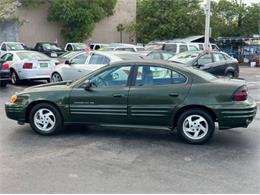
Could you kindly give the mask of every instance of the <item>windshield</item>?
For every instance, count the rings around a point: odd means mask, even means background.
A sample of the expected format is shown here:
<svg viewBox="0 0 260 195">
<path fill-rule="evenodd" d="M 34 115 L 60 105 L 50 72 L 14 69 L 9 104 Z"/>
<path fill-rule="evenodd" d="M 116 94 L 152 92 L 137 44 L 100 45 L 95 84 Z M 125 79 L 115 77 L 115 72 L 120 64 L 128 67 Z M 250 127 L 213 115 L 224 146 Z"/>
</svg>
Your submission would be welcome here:
<svg viewBox="0 0 260 195">
<path fill-rule="evenodd" d="M 37 52 L 30 51 L 26 52 L 28 51 L 24 52 L 21 52 L 17 53 L 17 56 L 22 60 L 26 59 L 31 60 L 43 60 L 50 59 L 47 55 Z"/>
<path fill-rule="evenodd" d="M 185 64 L 189 64 L 190 65 L 193 61 L 195 59 L 198 57 L 199 53 L 189 52 L 182 52 L 184 53 L 180 53 L 175 55 L 168 60 L 170 61 L 177 62 Z"/>
<path fill-rule="evenodd" d="M 24 46 L 20 43 L 10 43 L 6 44 L 8 50 L 25 50 Z"/>
<path fill-rule="evenodd" d="M 57 45 L 49 43 L 45 43 L 42 45 L 45 50 L 63 50 L 57 46 Z"/>
<path fill-rule="evenodd" d="M 65 59 L 71 58 L 77 55 L 78 54 L 80 53 L 77 51 L 75 52 L 67 52 L 61 55 L 59 58 L 67 58 Z"/>
</svg>

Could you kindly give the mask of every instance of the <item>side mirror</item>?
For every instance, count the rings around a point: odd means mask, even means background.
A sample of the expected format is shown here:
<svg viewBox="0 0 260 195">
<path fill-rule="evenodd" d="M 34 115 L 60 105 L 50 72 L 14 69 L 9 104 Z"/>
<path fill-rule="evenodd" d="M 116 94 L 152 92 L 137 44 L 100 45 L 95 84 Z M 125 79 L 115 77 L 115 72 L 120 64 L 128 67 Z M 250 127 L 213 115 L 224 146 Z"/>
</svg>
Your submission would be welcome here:
<svg viewBox="0 0 260 195">
<path fill-rule="evenodd" d="M 86 91 L 90 91 L 92 86 L 92 84 L 90 80 L 86 80 L 82 85 L 82 86 Z"/>
<path fill-rule="evenodd" d="M 66 59 L 65 64 L 70 65 L 71 64 L 69 60 L 67 60 Z"/>
</svg>

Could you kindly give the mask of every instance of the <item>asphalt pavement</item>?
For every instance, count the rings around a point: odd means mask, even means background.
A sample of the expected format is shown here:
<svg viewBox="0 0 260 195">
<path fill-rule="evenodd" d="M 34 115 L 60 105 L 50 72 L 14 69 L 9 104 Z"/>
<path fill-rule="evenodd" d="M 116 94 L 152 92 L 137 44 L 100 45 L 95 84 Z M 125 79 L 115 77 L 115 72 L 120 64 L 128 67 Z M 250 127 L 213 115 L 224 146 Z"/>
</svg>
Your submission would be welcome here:
<svg viewBox="0 0 260 195">
<path fill-rule="evenodd" d="M 171 133 L 167 131 L 152 129 L 148 130 L 140 129 L 108 128 L 93 127 L 88 129 L 83 126 L 70 126 L 63 134 L 47 137 L 35 134 L 28 125 L 19 126 L 15 121 L 7 119 L 4 110 L 4 104 L 11 95 L 27 86 L 34 85 L 40 83 L 26 83 L 20 86 L 10 86 L 0 89 L 0 193 L 260 193 L 260 72 L 260 68 L 241 67 L 241 77 L 245 78 L 248 84 L 250 94 L 258 103 L 258 112 L 256 118 L 247 129 L 240 128 L 222 131 L 216 131 L 212 141 L 205 145 L 190 145 L 181 141 L 175 133 Z"/>
</svg>

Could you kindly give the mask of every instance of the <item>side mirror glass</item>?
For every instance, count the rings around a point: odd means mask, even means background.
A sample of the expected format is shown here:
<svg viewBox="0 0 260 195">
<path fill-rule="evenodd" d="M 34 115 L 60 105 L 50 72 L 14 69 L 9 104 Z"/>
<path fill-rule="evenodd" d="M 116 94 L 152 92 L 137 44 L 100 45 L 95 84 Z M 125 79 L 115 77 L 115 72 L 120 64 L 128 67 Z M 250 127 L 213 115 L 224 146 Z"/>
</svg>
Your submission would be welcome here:
<svg viewBox="0 0 260 195">
<path fill-rule="evenodd" d="M 86 91 L 90 91 L 90 90 L 92 86 L 92 84 L 90 80 L 86 80 L 83 84 L 82 86 Z"/>
</svg>

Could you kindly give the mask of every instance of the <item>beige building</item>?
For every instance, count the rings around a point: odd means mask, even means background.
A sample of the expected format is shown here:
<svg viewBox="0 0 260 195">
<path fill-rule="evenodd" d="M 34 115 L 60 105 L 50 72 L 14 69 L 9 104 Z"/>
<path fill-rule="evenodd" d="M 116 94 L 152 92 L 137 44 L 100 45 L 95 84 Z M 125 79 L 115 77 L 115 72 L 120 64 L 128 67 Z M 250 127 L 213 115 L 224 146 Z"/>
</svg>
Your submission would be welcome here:
<svg viewBox="0 0 260 195">
<path fill-rule="evenodd" d="M 32 8 L 30 9 L 22 7 L 18 8 L 17 13 L 19 17 L 23 24 L 19 28 L 19 36 L 20 40 L 29 46 L 33 47 L 36 42 L 54 42 L 56 39 L 60 44 L 64 44 L 64 41 L 60 33 L 61 29 L 61 25 L 59 23 L 47 22 L 48 6 L 50 6 L 46 3 L 36 8 Z M 117 31 L 116 26 L 121 23 L 126 26 L 130 24 L 133 21 L 135 21 L 136 15 L 136 0 L 117 0 L 117 6 L 116 4 L 114 15 L 103 19 L 103 20 L 96 24 L 96 26 L 92 34 L 92 37 L 85 42 L 100 42 L 104 43 L 119 42 L 120 40 L 120 35 Z M 125 30 L 123 33 L 123 42 L 128 43 L 135 43 L 135 36 Z"/>
</svg>

